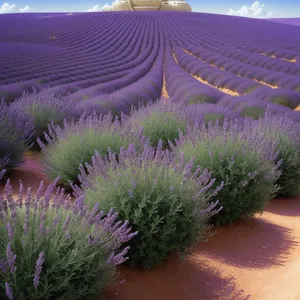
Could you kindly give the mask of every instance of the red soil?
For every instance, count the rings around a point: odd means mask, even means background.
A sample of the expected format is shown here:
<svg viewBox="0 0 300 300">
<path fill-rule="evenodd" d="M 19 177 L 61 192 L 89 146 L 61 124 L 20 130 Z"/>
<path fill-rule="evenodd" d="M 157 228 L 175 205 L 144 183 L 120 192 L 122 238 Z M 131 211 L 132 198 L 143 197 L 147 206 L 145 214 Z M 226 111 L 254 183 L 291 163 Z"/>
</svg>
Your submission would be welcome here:
<svg viewBox="0 0 300 300">
<path fill-rule="evenodd" d="M 205 243 L 199 244 L 194 253 L 185 259 L 181 259 L 175 256 L 171 257 L 154 270 L 132 270 L 123 266 L 119 268 L 120 275 L 116 284 L 108 288 L 105 294 L 105 300 L 213 300 L 218 299 L 225 300 L 240 300 L 244 299 L 267 300 L 300 300 L 299 272 L 300 268 L 300 249 L 299 245 L 300 239 L 300 198 L 293 199 L 274 199 L 267 207 L 262 216 L 258 216 L 226 226 L 215 228 L 216 234 Z M 41 172 L 39 162 L 39 155 L 29 157 L 21 167 L 8 174 L 14 187 L 18 187 L 18 183 L 21 179 L 25 187 L 31 186 L 36 191 L 40 181 L 44 180 L 45 184 L 49 183 Z"/>
<path fill-rule="evenodd" d="M 184 260 L 174 257 L 163 263 L 156 270 L 144 271 L 130 270 L 124 267 L 120 268 L 121 273 L 120 282 L 109 288 L 106 294 L 106 300 L 179 300 L 209 299 L 236 300 L 247 299 L 300 300 L 299 274 L 300 262 L 300 250 L 298 244 L 300 240 L 300 198 L 297 199 L 275 199 L 268 205 L 264 214 L 244 221 L 238 221 L 233 224 L 216 228 L 216 234 L 205 243 L 199 244 L 195 252 Z"/>
<path fill-rule="evenodd" d="M 0 189 L 3 187 L 5 182 L 8 177 L 13 187 L 14 193 L 18 192 L 20 181 L 21 181 L 25 188 L 31 187 L 33 191 L 37 190 L 41 181 L 44 181 L 44 184 L 47 185 L 51 182 L 46 178 L 41 169 L 39 161 L 40 155 L 35 153 L 33 153 L 26 157 L 25 162 L 19 167 L 7 173 L 3 182 L 0 183 Z"/>
</svg>

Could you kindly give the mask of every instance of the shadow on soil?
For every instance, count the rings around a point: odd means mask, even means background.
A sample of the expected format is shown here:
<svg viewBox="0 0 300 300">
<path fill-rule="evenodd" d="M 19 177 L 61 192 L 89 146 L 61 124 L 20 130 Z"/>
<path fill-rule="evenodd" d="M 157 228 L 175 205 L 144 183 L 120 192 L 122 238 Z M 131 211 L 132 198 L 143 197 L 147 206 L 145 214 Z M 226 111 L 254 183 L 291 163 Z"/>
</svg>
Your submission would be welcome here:
<svg viewBox="0 0 300 300">
<path fill-rule="evenodd" d="M 286 262 L 291 250 L 298 244 L 291 235 L 291 230 L 287 228 L 268 222 L 261 218 L 254 217 L 247 220 L 239 221 L 229 225 L 216 228 L 216 234 L 205 243 L 203 243 L 197 252 L 200 256 L 201 254 L 211 258 L 232 265 L 245 268 L 269 268 L 273 266 L 283 265 Z"/>
<path fill-rule="evenodd" d="M 191 259 L 182 260 L 176 257 L 172 257 L 154 270 L 140 271 L 121 268 L 121 275 L 117 284 L 108 288 L 105 293 L 104 300 L 209 300 L 233 300 L 245 300 L 250 299 L 250 295 L 245 295 L 244 291 L 237 288 L 233 277 L 226 278 L 222 276 L 221 272 L 209 266 L 207 262 L 200 258 L 201 261 L 197 263 Z"/>
<path fill-rule="evenodd" d="M 269 203 L 265 209 L 265 211 L 279 215 L 295 217 L 300 216 L 300 196 L 298 196 L 294 198 L 278 198 L 274 199 Z"/>
<path fill-rule="evenodd" d="M 36 156 L 31 156 L 27 157 L 23 164 L 17 168 L 9 171 L 5 174 L 4 180 L 0 184 L 0 190 L 3 191 L 4 186 L 9 178 L 15 192 L 19 191 L 20 179 L 25 188 L 31 187 L 33 191 L 37 190 L 41 181 L 44 181 L 45 186 L 51 183 L 41 171 L 41 167 L 39 161 L 39 155 L 34 155 Z"/>
</svg>

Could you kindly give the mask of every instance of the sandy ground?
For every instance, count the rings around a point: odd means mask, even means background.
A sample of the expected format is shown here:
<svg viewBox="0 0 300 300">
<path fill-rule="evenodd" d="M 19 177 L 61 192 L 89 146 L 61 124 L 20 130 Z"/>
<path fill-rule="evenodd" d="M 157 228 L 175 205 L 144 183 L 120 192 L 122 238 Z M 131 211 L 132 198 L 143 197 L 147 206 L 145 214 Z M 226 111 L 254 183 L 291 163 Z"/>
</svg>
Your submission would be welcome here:
<svg viewBox="0 0 300 300">
<path fill-rule="evenodd" d="M 105 294 L 105 300 L 196 300 L 200 299 L 243 300 L 247 299 L 268 300 L 300 300 L 300 197 L 293 199 L 275 199 L 271 201 L 263 215 L 254 217 L 244 221 L 239 221 L 230 225 L 215 228 L 216 234 L 205 243 L 200 244 L 193 254 L 184 259 L 173 256 L 154 270 L 144 271 L 129 269 L 123 266 L 119 268 L 120 275 L 116 284 L 108 288 Z M 22 166 L 9 174 L 14 187 L 18 187 L 18 183 L 21 179 L 25 187 L 31 186 L 34 191 L 38 187 L 40 180 L 49 183 L 42 174 L 38 160 L 40 156 L 31 156 Z"/>
<path fill-rule="evenodd" d="M 216 233 L 209 241 L 198 246 L 194 254 L 183 260 L 174 257 L 159 266 L 155 271 L 135 271 L 121 268 L 120 282 L 109 288 L 106 295 L 108 300 L 160 300 L 231 299 L 241 300 L 246 299 L 273 300 L 300 300 L 300 250 L 299 246 L 300 236 L 300 198 L 294 199 L 275 199 L 267 206 L 266 211 L 263 215 L 218 228 Z"/>
</svg>

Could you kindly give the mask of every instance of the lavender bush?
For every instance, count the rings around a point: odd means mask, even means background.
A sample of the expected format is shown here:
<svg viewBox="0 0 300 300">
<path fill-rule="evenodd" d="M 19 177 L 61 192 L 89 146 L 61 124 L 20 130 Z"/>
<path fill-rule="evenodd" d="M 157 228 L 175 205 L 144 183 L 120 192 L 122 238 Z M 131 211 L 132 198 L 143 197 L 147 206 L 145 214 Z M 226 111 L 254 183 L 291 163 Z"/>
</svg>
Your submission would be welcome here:
<svg viewBox="0 0 300 300">
<path fill-rule="evenodd" d="M 44 133 L 48 128 L 48 124 L 52 122 L 56 124 L 62 124 L 65 118 L 72 118 L 74 104 L 70 101 L 65 100 L 61 98 L 58 94 L 48 89 L 45 89 L 40 92 L 35 91 L 32 93 L 24 93 L 22 97 L 10 104 L 10 112 L 17 118 L 27 118 L 27 120 L 32 122 L 34 126 L 34 131 L 33 140 L 43 137 Z"/>
<path fill-rule="evenodd" d="M 115 277 L 115 265 L 122 263 L 127 259 L 126 254 L 129 248 L 119 252 L 118 248 L 138 233 L 132 233 L 126 222 L 117 222 L 118 214 L 109 210 L 103 218 L 103 212 L 98 212 L 98 204 L 91 211 L 84 205 L 82 197 L 72 202 L 70 198 L 64 195 L 64 189 L 57 189 L 55 194 L 55 182 L 49 185 L 45 192 L 42 181 L 35 196 L 33 196 L 30 187 L 26 193 L 21 183 L 18 197 L 14 197 L 11 185 L 8 181 L 5 187 L 5 193 L 0 199 L 0 299 L 7 299 L 30 300 L 39 299 L 99 299 L 100 294 L 105 286 L 113 281 Z"/>
<path fill-rule="evenodd" d="M 211 122 L 215 124 L 217 120 L 218 120 L 220 124 L 222 124 L 225 118 L 230 119 L 234 119 L 238 117 L 238 114 L 230 109 L 221 105 L 208 103 L 206 104 L 196 104 L 190 105 L 187 107 L 187 111 L 190 117 L 191 117 L 196 120 L 203 121 L 207 123 Z"/>
<path fill-rule="evenodd" d="M 277 141 L 277 145 L 278 155 L 277 160 L 282 160 L 280 167 L 283 172 L 277 181 L 277 183 L 281 188 L 278 193 L 278 195 L 286 197 L 295 196 L 300 194 L 300 135 L 299 137 L 300 129 L 300 124 L 289 119 L 288 115 L 276 116 L 272 116 L 268 112 L 264 118 L 260 118 L 257 122 L 253 122 L 253 130 L 257 133 L 261 134 L 266 141 Z"/>
<path fill-rule="evenodd" d="M 187 126 L 189 121 L 188 115 L 185 108 L 179 106 L 174 104 L 165 104 L 161 102 L 156 104 L 152 104 L 142 107 L 138 110 L 133 110 L 131 116 L 131 123 L 137 126 L 137 131 L 142 127 L 144 137 L 149 138 L 150 144 L 155 148 L 158 144 L 159 140 L 162 140 L 164 149 L 168 146 L 168 141 L 174 142 L 179 136 L 179 131 L 185 132 Z"/>
<path fill-rule="evenodd" d="M 29 146 L 27 143 L 31 136 L 32 132 L 32 124 L 29 122 L 26 123 L 19 119 L 14 119 L 12 115 L 8 112 L 8 106 L 3 103 L 0 103 L 0 174 L 4 175 L 4 169 L 11 169 L 17 166 L 23 162 L 24 157 L 24 153 L 28 150 Z M 22 125 L 23 126 L 19 126 L 21 121 Z M 19 128 L 22 127 L 23 131 Z"/>
<path fill-rule="evenodd" d="M 173 149 L 179 154 L 184 153 L 186 160 L 195 159 L 195 164 L 210 170 L 216 179 L 216 186 L 223 180 L 225 185 L 218 197 L 223 208 L 221 212 L 212 218 L 212 222 L 218 225 L 230 223 L 239 218 L 246 218 L 258 212 L 262 212 L 266 203 L 276 195 L 278 187 L 275 183 L 279 176 L 278 166 L 274 165 L 273 161 L 276 157 L 276 151 L 275 142 L 266 142 L 264 138 L 259 135 L 255 135 L 252 130 L 252 124 L 249 120 L 245 120 L 242 125 L 236 120 L 232 121 L 224 120 L 224 125 L 220 128 L 218 122 L 214 125 L 210 124 L 207 126 L 204 122 L 200 125 L 198 130 L 191 131 L 187 136 L 182 136 L 177 143 L 178 147 Z"/>
<path fill-rule="evenodd" d="M 49 134 L 45 133 L 45 138 L 48 143 L 47 148 L 39 138 L 38 142 L 42 150 L 42 154 L 41 161 L 45 174 L 52 180 L 60 176 L 59 184 L 68 185 L 69 181 L 75 181 L 79 172 L 79 165 L 90 161 L 96 149 L 102 156 L 107 154 L 109 149 L 114 153 L 119 153 L 120 148 L 128 146 L 131 143 L 139 144 L 139 136 L 131 133 L 129 127 L 122 127 L 119 121 L 112 122 L 114 116 L 110 115 L 101 116 L 84 114 L 77 122 L 72 121 L 70 122 L 65 121 L 63 127 L 52 124 L 49 127 Z"/>
<path fill-rule="evenodd" d="M 216 204 L 208 205 L 209 199 L 217 194 L 223 186 L 219 186 L 214 190 L 210 190 L 215 181 L 207 170 L 202 171 L 198 169 L 192 172 L 192 163 L 184 164 L 182 159 L 180 164 L 176 165 L 173 161 L 171 151 L 162 151 L 162 141 L 160 141 L 154 157 L 154 149 L 146 146 L 142 154 L 137 154 L 132 144 L 128 149 L 122 149 L 117 160 L 115 156 L 111 153 L 109 160 L 103 159 L 97 152 L 93 158 L 92 164 L 87 166 L 88 174 L 82 166 L 79 178 L 82 184 L 83 190 L 73 185 L 76 195 L 80 196 L 84 192 L 86 201 L 90 205 L 98 204 L 107 214 L 111 206 L 118 212 L 121 220 L 129 220 L 131 226 L 140 233 L 130 241 L 129 260 L 130 265 L 134 267 L 149 268 L 156 266 L 172 252 L 186 253 L 196 243 L 206 236 L 206 220 L 217 212 L 215 208 Z"/>
</svg>

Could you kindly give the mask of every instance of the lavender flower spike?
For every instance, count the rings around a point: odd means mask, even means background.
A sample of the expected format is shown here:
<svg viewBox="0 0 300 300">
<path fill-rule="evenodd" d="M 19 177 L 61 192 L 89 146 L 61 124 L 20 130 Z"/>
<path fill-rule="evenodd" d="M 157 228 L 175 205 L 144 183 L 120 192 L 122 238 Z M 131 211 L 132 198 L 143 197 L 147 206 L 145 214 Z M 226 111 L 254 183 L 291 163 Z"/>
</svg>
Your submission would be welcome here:
<svg viewBox="0 0 300 300">
<path fill-rule="evenodd" d="M 127 253 L 130 248 L 128 245 L 123 251 L 116 255 L 113 252 L 111 255 L 108 260 L 108 263 L 112 264 L 117 265 L 121 264 L 127 260 L 128 260 L 128 257 L 124 257 Z"/>
<path fill-rule="evenodd" d="M 12 250 L 11 248 L 11 244 L 9 242 L 7 246 L 6 253 L 7 259 L 10 270 L 11 273 L 13 274 L 16 270 L 15 264 L 17 256 L 15 254 Z"/>
<path fill-rule="evenodd" d="M 6 293 L 6 297 L 7 296 L 9 300 L 13 300 L 13 293 L 12 289 L 9 285 L 7 281 L 5 284 Z"/>
<path fill-rule="evenodd" d="M 0 180 L 3 178 L 6 172 L 6 169 L 2 170 L 0 172 Z"/>
<path fill-rule="evenodd" d="M 36 262 L 36 270 L 33 282 L 34 287 L 37 288 L 40 282 L 40 275 L 42 271 L 43 263 L 44 265 L 45 257 L 44 252 L 41 252 L 39 255 L 39 257 L 37 261 Z"/>
</svg>

